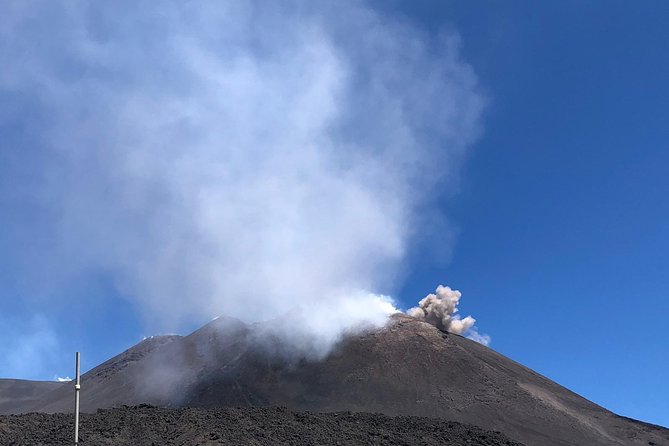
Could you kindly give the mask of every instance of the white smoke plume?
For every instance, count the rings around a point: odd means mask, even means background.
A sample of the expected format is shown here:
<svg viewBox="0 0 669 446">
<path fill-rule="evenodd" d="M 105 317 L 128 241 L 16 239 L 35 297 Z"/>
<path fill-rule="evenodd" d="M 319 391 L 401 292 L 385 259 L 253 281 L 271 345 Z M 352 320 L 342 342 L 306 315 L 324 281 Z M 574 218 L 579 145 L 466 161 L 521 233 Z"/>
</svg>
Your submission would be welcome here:
<svg viewBox="0 0 669 446">
<path fill-rule="evenodd" d="M 103 277 L 112 282 L 118 295 L 135 303 L 150 329 L 172 330 L 222 314 L 254 322 L 290 312 L 308 314 L 292 330 L 320 334 L 319 343 L 330 344 L 353 321 L 379 323 L 395 308 L 386 297 L 398 285 L 388 281 L 405 262 L 408 246 L 436 193 L 452 193 L 463 156 L 479 132 L 483 102 L 473 70 L 460 58 L 458 37 L 451 32 L 433 36 L 354 1 L 321 2 L 301 1 L 30 2 L 9 0 L 0 5 L 0 118 L 3 122 L 3 157 L 0 166 L 0 212 L 7 237 L 0 235 L 0 243 L 15 257 L 1 260 L 8 276 L 41 297 L 71 286 L 82 277 Z M 467 320 L 448 322 L 453 330 L 470 324 Z"/>
<path fill-rule="evenodd" d="M 462 319 L 458 313 L 458 306 L 462 295 L 460 291 L 454 290 L 447 286 L 439 285 L 434 292 L 429 294 L 419 302 L 418 306 L 408 310 L 406 314 L 429 323 L 442 330 L 457 334 L 464 335 L 473 340 L 487 346 L 490 342 L 490 336 L 479 334 L 474 325 L 476 321 L 472 316 L 467 316 Z"/>
</svg>

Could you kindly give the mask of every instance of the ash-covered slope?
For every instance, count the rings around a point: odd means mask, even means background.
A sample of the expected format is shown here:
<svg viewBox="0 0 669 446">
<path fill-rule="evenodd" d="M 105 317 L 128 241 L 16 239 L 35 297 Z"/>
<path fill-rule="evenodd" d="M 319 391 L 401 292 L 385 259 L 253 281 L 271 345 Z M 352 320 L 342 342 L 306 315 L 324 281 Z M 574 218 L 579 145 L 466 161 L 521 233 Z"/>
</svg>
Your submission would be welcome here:
<svg viewBox="0 0 669 446">
<path fill-rule="evenodd" d="M 230 318 L 219 318 L 188 336 L 155 336 L 145 339 L 136 345 L 85 373 L 82 377 L 81 411 L 92 412 L 99 408 L 148 403 L 163 406 L 178 406 L 186 394 L 186 390 L 194 386 L 222 361 L 234 359 L 251 347 L 246 341 L 250 332 L 247 326 L 238 320 Z M 72 411 L 73 386 L 63 386 L 45 395 L 38 401 L 16 402 L 11 413 L 40 412 L 54 413 Z M 0 414 L 10 412 L 0 410 Z"/>
<path fill-rule="evenodd" d="M 51 381 L 35 381 L 15 379 L 0 379 L 0 414 L 5 414 L 18 413 L 21 407 L 38 403 L 50 392 L 63 386 L 63 383 Z"/>
<path fill-rule="evenodd" d="M 443 332 L 428 324 L 404 315 L 394 315 L 386 328 L 347 338 L 323 360 L 307 360 L 292 356 L 282 343 L 260 326 L 247 326 L 233 319 L 219 319 L 186 337 L 154 338 L 149 349 L 143 342 L 83 376 L 81 397 L 83 410 L 143 402 L 171 406 L 285 406 L 298 410 L 379 412 L 392 415 L 414 415 L 436 417 L 478 425 L 484 429 L 501 431 L 509 437 L 529 445 L 630 445 L 669 444 L 669 430 L 617 416 L 488 348 L 460 336 Z M 69 388 L 54 391 L 38 405 L 33 405 L 26 410 L 57 411 L 71 410 L 71 392 Z"/>
<path fill-rule="evenodd" d="M 152 369 L 158 366 L 152 359 L 154 355 L 182 338 L 181 336 L 155 336 L 145 339 L 133 347 L 97 366 L 82 376 L 82 411 L 93 411 L 98 408 L 127 404 L 137 404 L 147 401 L 155 401 L 155 396 L 150 390 L 140 385 L 137 379 L 138 371 L 147 368 Z M 0 414 L 34 412 L 46 412 L 50 413 L 71 411 L 73 404 L 73 390 L 72 385 L 62 385 L 39 398 L 23 402 L 16 400 L 13 405 L 13 410 L 0 410 Z"/>
</svg>

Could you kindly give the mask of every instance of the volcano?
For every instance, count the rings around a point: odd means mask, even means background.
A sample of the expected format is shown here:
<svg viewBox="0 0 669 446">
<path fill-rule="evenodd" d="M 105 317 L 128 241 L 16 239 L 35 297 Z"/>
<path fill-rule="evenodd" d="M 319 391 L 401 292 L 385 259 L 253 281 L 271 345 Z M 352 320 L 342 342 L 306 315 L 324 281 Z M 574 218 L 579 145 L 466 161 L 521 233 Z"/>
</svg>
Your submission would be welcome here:
<svg viewBox="0 0 669 446">
<path fill-rule="evenodd" d="M 149 338 L 84 374 L 82 378 L 81 403 L 83 411 L 146 403 L 163 407 L 285 407 L 297 411 L 324 412 L 374 412 L 394 416 L 422 416 L 476 425 L 488 431 L 498 431 L 510 438 L 528 445 L 669 445 L 669 430 L 616 415 L 485 346 L 405 315 L 395 314 L 385 327 L 348 335 L 323 359 L 310 359 L 294 354 L 262 324 L 248 325 L 232 318 L 219 318 L 187 336 L 160 336 Z M 0 409 L 5 413 L 43 412 L 50 413 L 72 411 L 72 385 L 66 383 L 51 389 L 32 390 L 29 398 L 19 392 L 8 394 L 5 387 L 0 387 Z"/>
</svg>

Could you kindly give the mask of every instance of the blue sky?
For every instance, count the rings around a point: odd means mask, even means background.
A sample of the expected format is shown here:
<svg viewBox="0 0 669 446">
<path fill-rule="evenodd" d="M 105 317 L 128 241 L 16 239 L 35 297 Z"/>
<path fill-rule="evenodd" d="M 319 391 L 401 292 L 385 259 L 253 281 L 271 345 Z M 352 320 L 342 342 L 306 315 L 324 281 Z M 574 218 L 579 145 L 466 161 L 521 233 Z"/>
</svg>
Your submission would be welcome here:
<svg viewBox="0 0 669 446">
<path fill-rule="evenodd" d="M 14 78 L 0 77 L 0 337 L 4 346 L 0 375 L 44 379 L 71 374 L 71 353 L 80 348 L 87 369 L 158 330 L 187 332 L 222 311 L 237 311 L 241 305 L 216 300 L 197 279 L 210 258 L 225 275 L 232 271 L 220 252 L 247 253 L 244 227 L 261 237 L 290 268 L 275 270 L 258 255 L 251 262 L 261 267 L 264 291 L 245 294 L 246 282 L 216 290 L 240 292 L 253 313 L 260 293 L 279 303 L 313 289 L 276 278 L 319 261 L 341 274 L 311 273 L 329 285 L 343 280 L 391 295 L 406 309 L 441 283 L 463 291 L 461 314 L 476 316 L 479 332 L 492 336 L 492 347 L 616 413 L 668 426 L 669 422 L 669 348 L 666 338 L 669 286 L 669 149 L 669 59 L 669 6 L 659 2 L 481 2 L 371 2 L 371 9 L 344 6 L 344 18 L 299 9 L 255 19 L 253 9 L 232 10 L 247 24 L 275 25 L 301 17 L 314 18 L 314 27 L 287 34 L 251 33 L 251 38 L 230 48 L 218 34 L 215 16 L 199 34 L 184 34 L 198 42 L 176 56 L 162 56 L 172 48 L 150 37 L 196 24 L 165 14 L 173 29 L 151 19 L 156 10 L 131 10 L 125 18 L 139 27 L 111 21 L 114 11 L 28 13 L 10 5 L 0 31 L 13 31 L 13 23 L 50 24 L 2 46 L 0 56 L 15 62 Z M 391 175 L 345 176 L 351 187 L 342 186 L 340 170 L 305 161 L 307 154 L 329 157 L 331 152 L 297 152 L 287 167 L 330 179 L 305 183 L 326 195 L 299 201 L 297 228 L 325 228 L 305 241 L 295 235 L 282 210 L 269 209 L 270 226 L 230 222 L 225 212 L 211 214 L 161 194 L 165 191 L 209 193 L 225 211 L 238 210 L 220 202 L 231 193 L 215 179 L 201 182 L 202 169 L 220 160 L 210 145 L 220 139 L 250 148 L 263 147 L 263 139 L 248 139 L 243 128 L 247 116 L 258 118 L 258 130 L 290 145 L 322 141 L 322 122 L 337 121 L 337 137 L 326 134 L 339 163 L 379 164 Z M 254 168 L 275 181 L 258 184 L 242 173 L 231 176 L 261 191 L 249 198 L 263 204 L 283 203 L 282 196 L 303 197 L 299 181 L 273 174 L 285 161 L 259 162 L 257 156 L 239 170 Z M 241 130 L 222 133 L 203 124 L 157 119 L 145 116 L 154 102 L 168 110 L 175 103 L 206 123 L 212 110 L 225 116 Z M 280 239 L 310 244 L 335 236 L 346 246 L 331 259 L 297 247 L 300 258 L 285 254 Z M 216 64 L 218 57 L 199 48 L 226 54 L 257 62 L 255 71 L 237 67 L 241 81 Z M 295 74 L 263 61 L 276 47 L 297 49 L 278 60 L 316 68 Z M 211 103 L 210 73 L 222 75 L 235 90 Z M 358 208 L 373 231 L 362 230 L 343 216 L 321 220 L 323 213 L 346 215 Z M 299 104 L 306 112 L 276 123 L 272 113 Z M 92 43 L 81 46 L 71 14 L 81 19 Z M 190 246 L 202 240 L 220 249 L 202 258 Z M 429 167 L 433 162 L 447 170 L 433 185 L 416 180 L 441 175 Z M 163 306 L 189 313 L 191 305 L 204 309 L 177 320 Z M 268 101 L 267 81 L 289 93 Z M 376 268 L 358 275 L 360 255 Z M 172 214 L 191 211 L 199 226 Z M 154 137 L 175 126 L 168 143 Z M 305 96 L 302 86 L 310 81 L 319 86 Z M 396 101 L 411 112 L 398 119 Z M 171 239 L 185 240 L 170 250 L 162 249 Z M 405 131 L 389 135 L 385 121 Z M 122 171 L 130 159 L 140 174 Z M 262 81 L 256 86 L 243 81 L 252 74 Z M 303 47 L 305 34 L 320 45 Z M 30 51 L 32 38 L 46 48 Z M 371 103 L 378 116 L 361 113 Z M 405 177 L 398 165 L 416 168 Z M 219 223 L 235 241 L 219 235 Z M 118 149 L 129 143 L 141 148 L 136 151 Z M 408 224 L 418 228 L 418 235 L 403 230 Z M 346 151 L 354 142 L 361 157 Z M 174 222 L 162 236 L 162 221 Z M 161 266 L 145 266 L 158 255 Z M 146 71 L 166 74 L 143 79 Z M 418 153 L 424 164 L 404 153 Z M 374 148 L 388 147 L 379 158 Z M 420 45 L 402 53 L 411 41 Z M 381 92 L 367 93 L 376 84 Z"/>
<path fill-rule="evenodd" d="M 490 2 L 483 8 L 460 2 L 437 8 L 429 2 L 417 2 L 421 7 L 405 13 L 431 27 L 451 22 L 462 35 L 463 51 L 492 99 L 485 121 L 485 132 L 466 164 L 459 195 L 442 203 L 458 231 L 451 261 L 445 265 L 417 260 L 401 295 L 411 295 L 440 275 L 463 291 L 463 311 L 476 315 L 482 330 L 494 336 L 492 347 L 617 413 L 669 426 L 669 407 L 665 377 L 669 375 L 669 345 L 666 339 L 669 286 L 669 113 L 669 48 L 669 7 L 663 2 Z"/>
</svg>

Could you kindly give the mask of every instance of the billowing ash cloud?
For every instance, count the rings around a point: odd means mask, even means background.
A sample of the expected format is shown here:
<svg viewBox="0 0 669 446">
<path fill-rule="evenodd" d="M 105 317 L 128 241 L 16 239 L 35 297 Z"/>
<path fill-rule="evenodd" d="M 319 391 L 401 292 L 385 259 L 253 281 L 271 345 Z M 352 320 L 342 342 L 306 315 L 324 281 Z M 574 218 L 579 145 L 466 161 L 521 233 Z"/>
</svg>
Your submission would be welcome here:
<svg viewBox="0 0 669 446">
<path fill-rule="evenodd" d="M 103 277 L 112 282 L 119 295 L 136 303 L 152 328 L 173 329 L 223 313 L 249 321 L 268 319 L 289 312 L 302 315 L 292 330 L 318 333 L 326 345 L 354 321 L 380 323 L 394 309 L 391 301 L 378 295 L 391 293 L 396 284 L 388 283 L 406 258 L 408 244 L 429 210 L 435 191 L 452 191 L 463 155 L 478 133 L 483 102 L 472 69 L 460 59 L 457 35 L 434 36 L 378 13 L 359 2 L 244 1 L 208 2 L 24 2 L 3 2 L 0 24 L 0 90 L 4 140 L 0 176 L 0 208 L 8 236 L 0 241 L 17 256 L 1 261 L 15 280 L 40 285 L 36 295 L 71 286 L 83 277 Z"/>
<path fill-rule="evenodd" d="M 429 294 L 419 302 L 419 306 L 412 308 L 407 311 L 409 315 L 435 325 L 437 328 L 457 334 L 461 334 L 467 331 L 474 325 L 475 321 L 474 317 L 468 316 L 463 319 L 457 314 L 459 301 L 461 297 L 461 292 L 457 290 L 452 290 L 450 287 L 439 285 L 434 293 Z"/>
<path fill-rule="evenodd" d="M 447 286 L 440 285 L 436 288 L 435 293 L 430 293 L 426 297 L 419 301 L 418 307 L 411 308 L 406 312 L 411 316 L 425 321 L 433 325 L 442 330 L 457 334 L 467 335 L 470 339 L 485 345 L 490 344 L 490 337 L 486 335 L 482 335 L 478 333 L 474 326 L 476 320 L 471 316 L 467 316 L 462 319 L 458 313 L 458 305 L 462 295 L 460 291 L 454 290 Z"/>
</svg>

